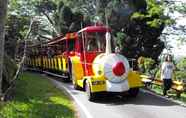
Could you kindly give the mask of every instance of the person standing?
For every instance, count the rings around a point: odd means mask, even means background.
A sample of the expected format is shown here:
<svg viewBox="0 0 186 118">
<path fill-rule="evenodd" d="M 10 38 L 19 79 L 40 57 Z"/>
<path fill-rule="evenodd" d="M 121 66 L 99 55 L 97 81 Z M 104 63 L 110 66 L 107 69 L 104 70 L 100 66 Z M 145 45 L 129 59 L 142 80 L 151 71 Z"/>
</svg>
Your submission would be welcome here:
<svg viewBox="0 0 186 118">
<path fill-rule="evenodd" d="M 174 64 L 173 64 L 171 55 L 167 55 L 164 62 L 162 63 L 161 70 L 161 78 L 163 81 L 163 86 L 164 86 L 163 90 L 163 94 L 164 96 L 167 95 L 167 91 L 171 88 L 172 82 L 173 73 L 175 68 Z"/>
</svg>

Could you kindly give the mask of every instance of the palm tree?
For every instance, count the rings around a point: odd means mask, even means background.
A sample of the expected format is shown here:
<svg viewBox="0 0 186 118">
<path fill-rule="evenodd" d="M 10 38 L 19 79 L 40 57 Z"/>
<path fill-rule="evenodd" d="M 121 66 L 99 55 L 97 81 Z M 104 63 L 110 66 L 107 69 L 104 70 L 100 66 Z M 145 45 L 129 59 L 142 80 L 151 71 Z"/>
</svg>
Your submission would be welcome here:
<svg viewBox="0 0 186 118">
<path fill-rule="evenodd" d="M 0 0 L 0 97 L 2 94 L 2 85 L 3 71 L 3 65 L 4 51 L 4 45 L 5 31 L 4 29 L 5 23 L 6 14 L 7 10 L 7 1 L 9 0 Z"/>
</svg>

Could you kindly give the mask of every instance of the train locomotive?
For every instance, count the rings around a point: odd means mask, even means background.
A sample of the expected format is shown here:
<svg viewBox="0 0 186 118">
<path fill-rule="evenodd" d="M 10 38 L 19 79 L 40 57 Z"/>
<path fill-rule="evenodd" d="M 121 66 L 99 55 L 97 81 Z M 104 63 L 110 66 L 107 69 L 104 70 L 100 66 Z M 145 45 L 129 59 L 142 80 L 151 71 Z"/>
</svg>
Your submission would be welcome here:
<svg viewBox="0 0 186 118">
<path fill-rule="evenodd" d="M 77 32 L 71 33 L 67 33 L 65 37 L 60 36 L 45 44 L 40 45 L 35 48 L 32 47 L 28 54 L 26 64 L 31 68 L 36 68 L 45 72 L 56 73 L 54 74 L 60 75 L 67 80 L 71 80 L 75 89 L 82 89 L 86 91 L 89 100 L 93 102 L 99 93 L 106 92 L 110 93 L 110 92 L 122 95 L 126 93 L 133 97 L 137 96 L 139 89 L 142 85 L 138 71 L 134 71 L 130 66 L 128 59 L 122 55 L 118 53 L 114 53 L 113 48 L 111 37 L 111 29 L 105 26 L 89 26 L 84 28 Z M 40 51 L 33 51 L 31 50 L 36 49 Z"/>
</svg>

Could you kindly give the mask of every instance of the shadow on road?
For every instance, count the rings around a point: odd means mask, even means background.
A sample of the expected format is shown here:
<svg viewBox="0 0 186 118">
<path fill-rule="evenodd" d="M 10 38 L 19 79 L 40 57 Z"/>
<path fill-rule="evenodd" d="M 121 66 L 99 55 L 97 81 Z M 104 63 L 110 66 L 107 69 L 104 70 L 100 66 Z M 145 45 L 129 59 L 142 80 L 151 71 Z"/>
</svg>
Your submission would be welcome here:
<svg viewBox="0 0 186 118">
<path fill-rule="evenodd" d="M 153 95 L 146 93 L 140 92 L 138 96 L 135 98 L 131 98 L 127 96 L 125 97 L 123 97 L 115 95 L 108 94 L 103 96 L 104 95 L 99 95 L 97 101 L 96 99 L 95 103 L 99 103 L 109 105 L 121 105 L 128 104 L 143 105 L 161 106 L 171 106 L 178 105 L 178 104 L 167 100 Z"/>
<path fill-rule="evenodd" d="M 110 105 L 123 105 L 127 104 L 130 105 L 128 104 L 139 105 L 143 105 L 160 106 L 172 106 L 179 105 L 179 104 L 169 101 L 160 97 L 155 96 L 148 93 L 145 93 L 140 91 L 138 96 L 135 98 L 131 98 L 126 95 L 126 97 L 123 97 L 118 95 L 110 94 L 106 94 L 97 96 L 97 99 L 93 102 L 96 103 Z M 68 87 L 66 88 L 71 91 L 71 94 L 75 95 L 79 95 L 81 96 L 84 92 L 85 91 L 79 90 L 74 90 L 73 85 L 65 82 L 65 84 L 62 80 L 64 86 Z M 60 81 L 58 77 L 56 80 L 59 81 Z"/>
</svg>

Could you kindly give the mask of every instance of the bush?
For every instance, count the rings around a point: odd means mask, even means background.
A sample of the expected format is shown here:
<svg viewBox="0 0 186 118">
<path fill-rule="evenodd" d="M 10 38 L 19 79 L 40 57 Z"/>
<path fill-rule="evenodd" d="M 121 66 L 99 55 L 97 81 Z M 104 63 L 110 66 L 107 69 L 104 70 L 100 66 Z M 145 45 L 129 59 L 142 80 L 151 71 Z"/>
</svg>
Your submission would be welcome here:
<svg viewBox="0 0 186 118">
<path fill-rule="evenodd" d="M 186 71 L 186 58 L 184 58 L 180 60 L 177 65 L 176 65 L 179 70 Z"/>
<path fill-rule="evenodd" d="M 139 57 L 138 60 L 138 64 L 139 70 L 143 73 L 153 75 L 156 73 L 157 69 L 155 65 L 155 61 L 153 59 L 144 57 Z"/>
<path fill-rule="evenodd" d="M 182 71 L 177 71 L 175 72 L 176 76 L 175 79 L 177 80 L 181 80 L 186 79 L 186 72 Z"/>
<path fill-rule="evenodd" d="M 176 74 L 176 78 L 177 80 L 181 80 L 186 79 L 186 58 L 181 59 L 179 62 L 178 62 L 176 66 L 177 68 L 177 70 L 175 74 Z"/>
</svg>

